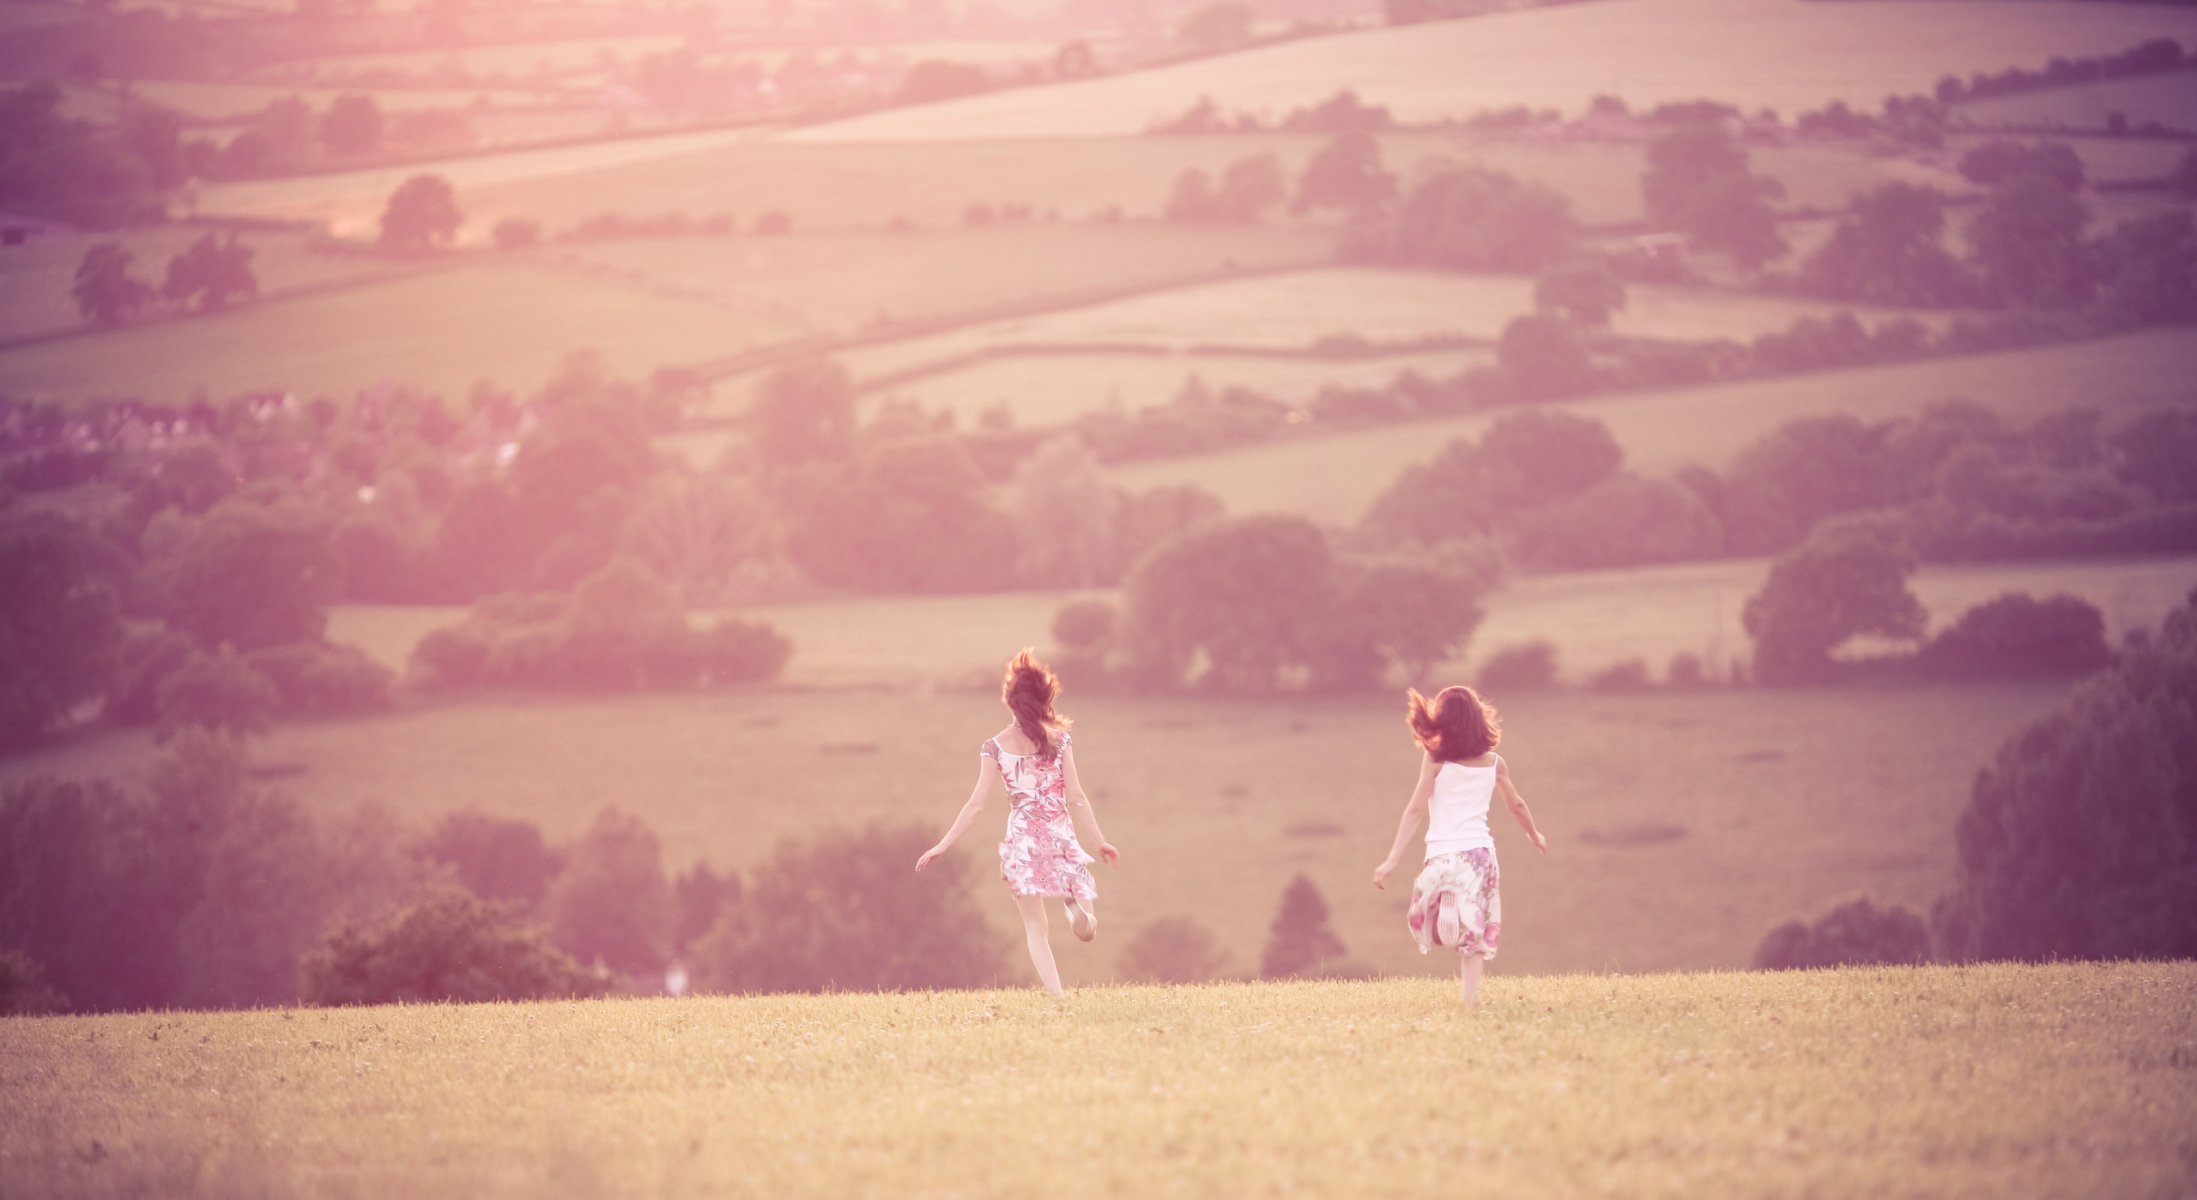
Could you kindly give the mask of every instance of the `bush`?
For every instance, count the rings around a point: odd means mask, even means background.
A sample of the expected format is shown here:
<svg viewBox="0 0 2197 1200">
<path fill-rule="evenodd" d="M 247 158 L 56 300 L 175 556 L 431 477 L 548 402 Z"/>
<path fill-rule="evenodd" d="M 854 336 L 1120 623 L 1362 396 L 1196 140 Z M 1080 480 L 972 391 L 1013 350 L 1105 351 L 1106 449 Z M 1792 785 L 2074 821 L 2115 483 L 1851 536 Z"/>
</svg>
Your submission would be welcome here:
<svg viewBox="0 0 2197 1200">
<path fill-rule="evenodd" d="M 703 682 L 716 685 L 767 680 L 776 677 L 791 656 L 793 649 L 792 642 L 767 623 L 745 621 L 730 617 L 721 619 L 707 629 L 692 636 L 693 653 L 702 670 Z"/>
<path fill-rule="evenodd" d="M 30 741 L 109 688 L 109 674 L 124 637 L 114 581 L 121 576 L 112 550 L 86 528 L 48 513 L 9 513 L 0 523 L 0 744 Z"/>
<path fill-rule="evenodd" d="M 1346 948 L 1329 924 L 1329 909 L 1315 884 L 1301 872 L 1286 885 L 1261 959 L 1260 976 L 1270 979 L 1325 974 L 1330 963 L 1341 961 Z"/>
<path fill-rule="evenodd" d="M 1756 969 L 1785 970 L 1867 965 L 1914 965 L 1928 962 L 1931 956 L 1930 935 L 1922 919 L 1906 907 L 1897 905 L 1880 909 L 1865 897 L 1840 905 L 1811 924 L 1797 920 L 1787 922 L 1767 934 L 1753 954 Z"/>
<path fill-rule="evenodd" d="M 1955 885 L 1932 912 L 1940 945 L 1954 960 L 2048 960 L 2062 958 L 2184 958 L 2197 956 L 2197 924 L 2188 919 L 2197 896 L 2197 750 L 2189 715 L 2197 706 L 2197 594 L 2168 617 L 2153 645 L 2125 650 L 2117 666 L 2080 684 L 2063 707 L 2004 742 L 1974 782 L 1970 803 L 1957 822 L 1958 868 Z"/>
<path fill-rule="evenodd" d="M 238 737 L 264 732 L 281 699 L 269 678 L 226 647 L 218 655 L 197 654 L 168 676 L 156 689 L 157 739 L 164 742 L 185 728 L 206 728 Z"/>
<path fill-rule="evenodd" d="M 1618 693 L 1647 691 L 1652 685 L 1649 669 L 1643 660 L 1635 658 L 1614 663 L 1591 674 L 1587 681 L 1588 688 L 1596 691 Z"/>
<path fill-rule="evenodd" d="M 67 1000 L 49 986 L 38 963 L 19 951 L 0 949 L 0 1016 L 33 1015 L 62 1011 L 67 1008 Z"/>
<path fill-rule="evenodd" d="M 1183 984 L 1207 982 L 1222 976 L 1226 956 L 1217 938 L 1204 924 L 1187 915 L 1173 914 L 1147 922 L 1129 940 L 1118 958 L 1118 970 L 1126 981 L 1138 983 Z"/>
<path fill-rule="evenodd" d="M 555 942 L 581 960 L 596 962 L 628 974 L 651 974 L 661 970 L 668 960 L 673 927 L 670 885 L 662 867 L 661 845 L 655 833 L 640 819 L 612 806 L 601 811 L 584 835 L 564 852 L 565 864 L 545 896 L 544 913 Z"/>
<path fill-rule="evenodd" d="M 502 250 L 514 250 L 531 246 L 539 242 L 541 237 L 541 227 L 538 221 L 527 218 L 504 218 L 497 221 L 492 230 L 492 235 L 495 245 Z"/>
<path fill-rule="evenodd" d="M 1666 681 L 1670 686 L 1678 688 L 1693 688 L 1703 686 L 1708 680 L 1705 664 L 1700 656 L 1682 652 L 1673 656 L 1666 669 Z"/>
<path fill-rule="evenodd" d="M 128 725 L 149 724 L 157 718 L 157 690 L 174 672 L 200 653 L 193 638 L 172 630 L 161 629 L 134 633 L 125 640 L 121 649 L 116 683 L 104 710 L 109 718 Z"/>
<path fill-rule="evenodd" d="M 389 914 L 367 927 L 346 927 L 327 938 L 301 965 L 303 1002 L 322 1006 L 496 1000 L 515 1001 L 595 996 L 604 993 L 607 985 L 549 942 L 539 930 L 521 923 L 510 906 L 484 901 L 458 888 L 445 888 Z"/>
<path fill-rule="evenodd" d="M 695 982 L 706 990 L 748 993 L 806 991 L 975 987 L 997 983 L 1005 943 L 976 905 L 975 888 L 986 876 L 970 853 L 946 856 L 919 875 L 908 868 L 933 839 L 930 832 L 915 826 L 872 825 L 857 831 L 828 831 L 805 840 L 781 842 L 769 861 L 754 869 L 741 899 L 692 950 Z"/>
<path fill-rule="evenodd" d="M 431 832 L 413 844 L 412 853 L 421 860 L 450 868 L 459 884 L 475 895 L 491 902 L 511 901 L 530 911 L 540 905 L 560 868 L 562 859 L 546 845 L 539 829 L 529 822 L 472 811 L 448 813 Z"/>
<path fill-rule="evenodd" d="M 1557 683 L 1557 647 L 1547 639 L 1536 641 L 1504 647 L 1494 652 L 1481 663 L 1478 673 L 1478 689 L 1486 693 L 1495 694 L 1548 690 Z"/>
<path fill-rule="evenodd" d="M 246 664 L 264 674 L 275 688 L 285 709 L 305 715 L 351 715 L 381 711 L 390 707 L 394 673 L 359 648 L 304 642 L 257 651 L 245 657 Z"/>
<path fill-rule="evenodd" d="M 1057 644 L 1065 650 L 1089 654 L 1103 653 L 1113 640 L 1116 623 L 1116 610 L 1112 604 L 1104 600 L 1086 599 L 1070 602 L 1057 610 L 1051 626 L 1051 632 Z"/>
<path fill-rule="evenodd" d="M 1956 623 L 1930 640 L 1919 653 L 1917 665 L 1928 674 L 1947 678 L 1988 678 L 2087 674 L 2111 664 L 2112 653 L 2106 642 L 2103 617 L 2095 607 L 2074 596 L 2062 594 L 2040 601 L 2024 593 L 2009 593 L 1965 611 Z"/>
</svg>

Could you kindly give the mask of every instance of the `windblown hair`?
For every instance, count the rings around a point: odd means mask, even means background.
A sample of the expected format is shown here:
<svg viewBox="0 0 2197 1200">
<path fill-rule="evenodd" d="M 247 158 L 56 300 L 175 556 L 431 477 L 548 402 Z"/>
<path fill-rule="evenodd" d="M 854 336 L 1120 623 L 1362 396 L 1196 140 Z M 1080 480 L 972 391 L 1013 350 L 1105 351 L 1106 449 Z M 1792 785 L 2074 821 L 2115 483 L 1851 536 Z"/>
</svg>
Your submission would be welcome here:
<svg viewBox="0 0 2197 1200">
<path fill-rule="evenodd" d="M 1497 748 L 1501 735 L 1499 712 L 1467 686 L 1445 687 L 1430 700 L 1413 689 L 1407 689 L 1407 723 L 1417 743 L 1438 763 L 1476 758 Z"/>
<path fill-rule="evenodd" d="M 1002 686 L 1002 699 L 1012 714 L 1019 729 L 1033 744 L 1049 754 L 1054 750 L 1053 731 L 1070 728 L 1073 722 L 1053 707 L 1062 689 L 1059 680 L 1049 668 L 1036 660 L 1030 648 L 1025 648 L 1007 663 Z"/>
</svg>

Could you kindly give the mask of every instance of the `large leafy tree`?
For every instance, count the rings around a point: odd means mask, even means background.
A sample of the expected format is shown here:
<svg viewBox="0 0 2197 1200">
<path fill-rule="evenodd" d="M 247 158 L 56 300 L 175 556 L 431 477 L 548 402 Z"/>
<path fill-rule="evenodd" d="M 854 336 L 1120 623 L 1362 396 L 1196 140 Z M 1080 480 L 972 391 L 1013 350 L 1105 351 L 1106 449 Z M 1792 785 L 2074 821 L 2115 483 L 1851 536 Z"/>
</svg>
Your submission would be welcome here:
<svg viewBox="0 0 2197 1200">
<path fill-rule="evenodd" d="M 1715 122 L 1696 122 L 1683 126 L 1650 145 L 1641 187 L 1647 217 L 1653 226 L 1683 233 L 1698 248 L 1726 253 L 1739 265 L 1750 270 L 1779 256 L 1786 249 L 1771 202 L 1784 196 L 1784 184 L 1773 178 L 1750 173 L 1747 151 L 1729 132 Z"/>
<path fill-rule="evenodd" d="M 249 264 L 255 251 L 240 242 L 234 234 L 224 235 L 207 233 L 170 260 L 161 295 L 173 302 L 189 304 L 202 310 L 221 309 L 236 299 L 257 296 L 258 281 Z"/>
<path fill-rule="evenodd" d="M 1765 682 L 1803 682 L 1822 678 L 1829 672 L 1832 653 L 1853 637 L 1870 634 L 1892 639 L 1915 639 L 1925 631 L 1926 613 L 1905 582 L 1916 564 L 1911 552 L 1868 529 L 1826 526 L 1776 560 L 1762 589 L 1749 599 L 1742 613 L 1744 627 L 1755 643 L 1755 670 Z"/>
<path fill-rule="evenodd" d="M 1178 686 L 1201 657 L 1209 667 L 1211 683 L 1232 690 L 1263 691 L 1277 686 L 1284 668 L 1305 664 L 1326 641 L 1324 625 L 1334 602 L 1335 562 L 1321 532 L 1309 522 L 1294 516 L 1264 515 L 1222 521 L 1194 528 L 1156 549 L 1133 568 L 1125 582 L 1124 645 L 1136 675 L 1158 686 Z"/>
<path fill-rule="evenodd" d="M 193 635 L 210 648 L 227 643 L 242 651 L 320 639 L 326 624 L 326 607 L 341 591 L 340 568 L 327 544 L 326 519 L 297 497 L 279 498 L 267 504 L 239 494 L 217 504 L 197 517 L 166 514 L 146 531 L 147 578 L 159 606 L 171 625 Z"/>
<path fill-rule="evenodd" d="M 1942 949 L 1954 959 L 2190 958 L 2197 952 L 2197 757 L 2197 595 L 2168 617 L 2153 644 L 2127 650 L 2117 666 L 2081 685 L 2061 708 L 2008 740 L 1976 778 L 1971 799 L 1956 826 L 1959 865 L 1954 888 L 1939 901 L 1933 917 Z"/>
<path fill-rule="evenodd" d="M 2019 174 L 1998 185 L 1968 228 L 1973 261 L 1987 288 L 2004 305 L 2023 308 L 2067 307 L 2084 301 L 2092 289 L 2082 236 L 2090 214 L 2077 195 L 2061 182 L 2041 173 Z"/>
<path fill-rule="evenodd" d="M 118 243 L 101 241 L 88 248 L 74 275 L 71 294 L 80 312 L 88 319 L 103 324 L 119 324 L 154 299 L 152 286 L 130 272 L 135 257 Z"/>
<path fill-rule="evenodd" d="M 1383 167 L 1379 142 L 1369 131 L 1351 130 L 1336 135 L 1311 155 L 1299 179 L 1292 207 L 1297 213 L 1326 207 L 1354 214 L 1374 214 L 1393 202 L 1398 189 L 1397 178 Z"/>
<path fill-rule="evenodd" d="M 563 869 L 549 889 L 543 908 L 554 941 L 583 962 L 600 962 L 613 969 L 636 974 L 660 970 L 668 959 L 674 928 L 670 883 L 663 870 L 661 845 L 655 833 L 639 818 L 614 807 L 602 810 L 585 834 L 566 851 Z"/>
<path fill-rule="evenodd" d="M 392 194 L 381 218 L 380 241 L 385 248 L 396 254 L 420 254 L 447 247 L 454 240 L 463 219 L 451 185 L 441 175 L 419 174 L 409 178 Z"/>
<path fill-rule="evenodd" d="M 16 512 L 0 515 L 0 744 L 25 742 L 107 690 L 124 635 L 116 596 L 122 563 L 116 551 L 86 528 L 50 513 Z"/>
<path fill-rule="evenodd" d="M 1973 287 L 1956 259 L 1942 244 L 1945 227 L 1942 198 L 1934 189 L 1893 181 L 1856 196 L 1851 214 L 1839 222 L 1829 240 L 1805 261 L 1802 275 L 1814 291 L 1843 299 L 1884 304 L 1939 305 L 1958 303 L 1969 295 Z"/>
</svg>

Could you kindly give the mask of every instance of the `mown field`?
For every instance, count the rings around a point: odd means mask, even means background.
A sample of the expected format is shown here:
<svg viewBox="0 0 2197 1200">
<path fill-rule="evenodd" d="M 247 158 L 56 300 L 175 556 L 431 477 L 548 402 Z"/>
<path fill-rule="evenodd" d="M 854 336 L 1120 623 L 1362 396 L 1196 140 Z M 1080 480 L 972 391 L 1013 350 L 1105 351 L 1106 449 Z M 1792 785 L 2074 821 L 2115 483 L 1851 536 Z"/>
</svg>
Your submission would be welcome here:
<svg viewBox="0 0 2197 1200">
<path fill-rule="evenodd" d="M 1595 94 L 1614 93 L 1638 108 L 1708 96 L 1753 111 L 1767 106 L 1789 117 L 1837 98 L 1873 108 L 1888 94 L 1929 91 L 1944 74 L 2040 66 L 2049 58 L 2117 52 L 2149 37 L 2197 35 L 2197 16 L 2172 10 L 2065 3 L 2002 4 L 1976 0 L 1923 4 L 1876 0 L 1834 5 L 1748 0 L 1603 0 L 1293 42 L 1152 71 L 868 115 L 799 132 L 801 139 L 851 141 L 1105 135 L 1136 132 L 1208 95 L 1225 108 L 1279 115 L 1348 87 L 1409 121 L 1430 121 L 1521 105 L 1580 114 Z"/>
<path fill-rule="evenodd" d="M 1027 990 L 21 1019 L 0 1022 L 0 1189 L 24 1195 L 766 1196 L 1058 1196 L 1445 1195 L 2174 1197 L 2197 1185 L 2197 968 L 2185 963 L 1495 980 L 1477 1014 L 1461 1014 L 1447 985 L 1424 980 L 1079 991 L 1057 1004 Z"/>
<path fill-rule="evenodd" d="M 641 378 L 659 367 L 723 357 L 794 335 L 799 328 L 784 318 L 671 296 L 613 281 L 580 280 L 550 267 L 507 261 L 477 262 L 324 294 L 259 302 L 217 314 L 18 348 L 0 354 L 0 392 L 69 399 L 127 395 L 173 403 L 199 392 L 218 399 L 258 390 L 346 398 L 377 384 L 412 385 L 461 401 L 481 379 L 524 394 L 546 381 L 569 352 L 597 350 L 612 374 Z M 464 321 L 465 337 L 452 337 L 453 320 Z"/>
<path fill-rule="evenodd" d="M 1910 415 L 1947 400 L 1967 400 L 2019 424 L 2070 408 L 2097 408 L 2110 419 L 2150 408 L 2191 403 L 2189 381 L 2197 371 L 2197 337 L 2185 330 L 2163 329 L 2088 342 L 1566 402 L 1561 408 L 1603 422 L 1625 449 L 1629 466 L 1645 473 L 1663 473 L 1694 462 L 1717 468 L 1764 433 L 1796 418 L 1845 413 L 1869 422 Z M 1218 494 L 1233 512 L 1290 511 L 1335 525 L 1355 522 L 1404 467 L 1425 460 L 1454 438 L 1476 436 L 1504 413 L 1494 412 L 1259 445 L 1216 453 L 1125 464 L 1112 470 L 1115 481 L 1133 488 L 1192 483 Z"/>
</svg>

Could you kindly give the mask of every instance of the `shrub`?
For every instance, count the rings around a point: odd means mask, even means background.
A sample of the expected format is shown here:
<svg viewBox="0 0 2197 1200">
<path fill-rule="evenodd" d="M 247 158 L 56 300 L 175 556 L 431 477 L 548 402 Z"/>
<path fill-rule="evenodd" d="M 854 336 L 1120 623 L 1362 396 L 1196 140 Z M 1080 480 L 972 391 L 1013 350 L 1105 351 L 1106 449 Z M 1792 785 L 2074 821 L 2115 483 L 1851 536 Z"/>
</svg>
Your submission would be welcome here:
<svg viewBox="0 0 2197 1200">
<path fill-rule="evenodd" d="M 767 680 L 775 677 L 792 655 L 792 642 L 767 623 L 745 621 L 730 617 L 722 619 L 692 637 L 693 652 L 702 669 L 704 682 L 717 685 Z"/>
<path fill-rule="evenodd" d="M 237 737 L 264 732 L 281 699 L 269 678 L 226 647 L 218 655 L 197 654 L 168 676 L 156 689 L 157 738 L 164 742 L 185 728 L 207 728 Z"/>
<path fill-rule="evenodd" d="M 157 718 L 157 689 L 169 676 L 199 653 L 196 642 L 187 635 L 171 630 L 161 629 L 133 633 L 122 644 L 115 688 L 109 695 L 105 710 L 109 718 L 128 725 L 149 724 Z"/>
<path fill-rule="evenodd" d="M 659 971 L 668 959 L 673 928 L 670 886 L 663 870 L 660 841 L 641 819 L 612 806 L 601 811 L 584 835 L 564 852 L 565 864 L 545 896 L 544 913 L 554 941 L 581 960 L 599 962 L 623 973 L 642 974 Z"/>
<path fill-rule="evenodd" d="M 1618 693 L 1646 691 L 1652 686 L 1648 666 L 1642 659 L 1634 658 L 1612 664 L 1592 673 L 1587 680 L 1588 687 L 1594 691 Z"/>
<path fill-rule="evenodd" d="M 1301 872 L 1289 882 L 1280 901 L 1261 960 L 1260 976 L 1271 979 L 1324 974 L 1329 964 L 1342 959 L 1346 948 L 1329 924 L 1329 909 L 1315 884 Z"/>
<path fill-rule="evenodd" d="M 1672 657 L 1666 669 L 1666 681 L 1671 687 L 1690 688 L 1700 687 L 1708 681 L 1705 665 L 1701 657 L 1691 653 L 1681 652 Z"/>
<path fill-rule="evenodd" d="M 971 987 L 995 983 L 1001 967 L 1003 940 L 977 906 L 975 891 L 982 876 L 970 854 L 947 855 L 919 876 L 908 868 L 933 838 L 920 827 L 873 825 L 854 831 L 831 830 L 803 840 L 781 842 L 770 860 L 753 870 L 741 899 L 692 950 L 695 981 L 703 989 L 747 993 L 801 991 Z"/>
<path fill-rule="evenodd" d="M 394 673 L 357 647 L 302 643 L 263 649 L 246 656 L 246 663 L 270 679 L 285 709 L 310 715 L 348 715 L 380 711 L 389 708 Z"/>
<path fill-rule="evenodd" d="M 1226 960 L 1221 944 L 1208 927 L 1191 917 L 1175 913 L 1146 923 L 1129 939 L 1118 958 L 1118 970 L 1125 980 L 1138 983 L 1185 984 L 1211 981 L 1222 974 Z"/>
<path fill-rule="evenodd" d="M 408 669 L 419 685 L 429 687 L 458 687 L 475 685 L 484 681 L 490 656 L 497 641 L 494 629 L 480 625 L 467 623 L 429 631 L 416 643 L 408 661 Z"/>
<path fill-rule="evenodd" d="M 562 863 L 558 855 L 546 845 L 539 829 L 529 822 L 469 810 L 449 813 L 430 832 L 412 845 L 413 854 L 424 861 L 450 867 L 458 883 L 480 898 L 495 902 L 510 901 L 530 910 L 541 904 Z"/>
<path fill-rule="evenodd" d="M 62 1011 L 67 1008 L 67 1000 L 48 985 L 43 970 L 38 963 L 23 953 L 13 950 L 0 950 L 0 1016 L 41 1014 Z"/>
<path fill-rule="evenodd" d="M 48 513 L 9 513 L 0 523 L 0 743 L 29 741 L 107 689 L 115 655 L 124 639 L 115 586 L 114 551 L 86 528 Z"/>
<path fill-rule="evenodd" d="M 1754 952 L 1754 967 L 1768 971 L 1866 965 L 1913 965 L 1927 962 L 1931 955 L 1930 935 L 1921 917 L 1900 905 L 1880 909 L 1865 897 L 1840 905 L 1811 924 L 1794 919 L 1768 933 Z"/>
<path fill-rule="evenodd" d="M 2106 642 L 2103 617 L 2095 607 L 2074 596 L 2062 594 L 2040 601 L 2024 593 L 2008 593 L 1966 611 L 1955 624 L 1931 639 L 1919 653 L 1918 664 L 1926 673 L 1943 677 L 1972 678 L 2086 674 L 2111 664 L 2112 653 Z"/>
<path fill-rule="evenodd" d="M 1499 648 L 1481 663 L 1478 673 L 1478 689 L 1491 694 L 1548 690 L 1557 682 L 1557 647 L 1545 639 Z"/>
<path fill-rule="evenodd" d="M 328 937 L 301 965 L 303 1000 L 308 1004 L 323 1006 L 427 1002 L 553 999 L 601 995 L 606 984 L 548 941 L 539 930 L 521 923 L 510 906 L 484 901 L 460 889 L 446 887 L 365 927 L 346 927 Z"/>
<path fill-rule="evenodd" d="M 2197 750 L 2189 715 L 2197 705 L 2197 594 L 2168 617 L 2153 645 L 2126 649 L 2115 667 L 2082 683 L 2060 709 L 2007 740 L 1975 780 L 1969 805 L 1956 823 L 1959 861 L 1955 884 L 1932 913 L 1940 945 L 1954 960 L 2044 960 L 2073 957 L 2175 958 L 2197 956 L 2197 924 L 2188 919 L 2197 899 Z"/>
<path fill-rule="evenodd" d="M 1102 653 L 1114 638 L 1117 612 L 1111 603 L 1096 598 L 1068 602 L 1057 611 L 1050 628 L 1056 643 L 1066 650 L 1088 653 Z"/>
<path fill-rule="evenodd" d="M 492 230 L 492 235 L 495 245 L 502 250 L 515 250 L 533 245 L 540 241 L 541 227 L 538 221 L 527 218 L 506 217 L 497 221 Z"/>
</svg>

